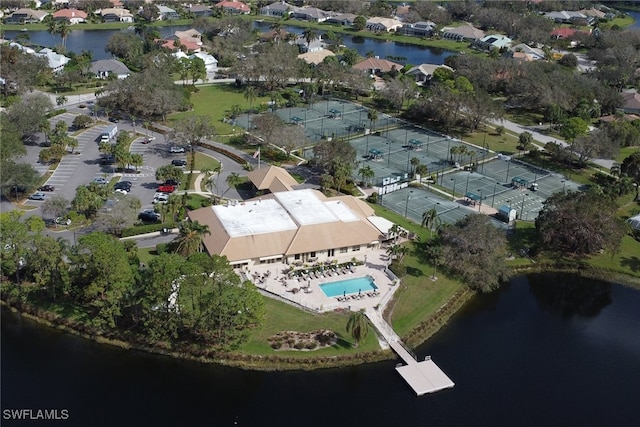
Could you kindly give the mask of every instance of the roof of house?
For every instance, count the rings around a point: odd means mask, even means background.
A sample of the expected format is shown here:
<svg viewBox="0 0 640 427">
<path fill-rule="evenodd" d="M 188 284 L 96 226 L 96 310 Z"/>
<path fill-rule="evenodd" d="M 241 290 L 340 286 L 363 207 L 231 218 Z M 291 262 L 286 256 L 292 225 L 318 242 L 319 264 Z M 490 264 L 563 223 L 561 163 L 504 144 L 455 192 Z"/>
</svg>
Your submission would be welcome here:
<svg viewBox="0 0 640 427">
<path fill-rule="evenodd" d="M 640 93 L 634 92 L 622 92 L 623 104 L 623 108 L 628 109 L 640 109 Z"/>
<path fill-rule="evenodd" d="M 103 60 L 92 61 L 90 69 L 92 73 L 107 72 L 111 72 L 117 75 L 121 75 L 130 74 L 131 72 L 126 65 L 119 61 L 114 59 L 107 59 Z"/>
<path fill-rule="evenodd" d="M 379 17 L 372 17 L 366 21 L 366 25 L 381 25 L 387 28 L 397 28 L 402 26 L 403 24 L 402 22 L 396 19 L 391 18 Z"/>
<path fill-rule="evenodd" d="M 226 256 L 230 262 L 260 258 L 266 259 L 280 255 L 289 255 L 368 244 L 379 240 L 381 232 L 366 218 L 375 214 L 365 202 L 351 196 L 343 196 L 328 198 L 318 191 L 311 189 L 279 192 L 233 205 L 216 205 L 188 212 L 189 219 L 208 225 L 211 234 L 204 237 L 203 242 L 209 253 Z"/>
<path fill-rule="evenodd" d="M 273 40 L 277 37 L 281 40 L 282 40 L 290 33 L 283 29 L 281 29 L 277 30 L 273 29 L 272 30 L 262 33 L 259 36 L 261 40 Z"/>
<path fill-rule="evenodd" d="M 71 60 L 67 57 L 65 55 L 59 54 L 52 50 L 48 48 L 44 48 L 37 53 L 37 55 L 46 58 L 48 62 L 48 66 L 53 69 L 56 69 L 65 65 Z"/>
<path fill-rule="evenodd" d="M 299 8 L 295 6 L 290 4 L 283 1 L 278 1 L 263 7 L 262 9 L 287 11 L 289 10 L 294 11 L 298 9 Z"/>
<path fill-rule="evenodd" d="M 606 13 L 594 8 L 589 8 L 591 9 L 583 9 L 578 12 L 584 15 L 593 17 L 598 18 L 605 18 L 606 14 Z"/>
<path fill-rule="evenodd" d="M 391 71 L 394 67 L 398 70 L 402 69 L 402 65 L 391 61 L 373 57 L 375 58 L 368 58 L 354 65 L 352 68 L 360 70 L 379 70 L 382 72 L 387 72 Z"/>
<path fill-rule="evenodd" d="M 160 14 L 176 13 L 177 12 L 173 9 L 163 5 L 158 5 L 155 7 L 157 7 Z"/>
<path fill-rule="evenodd" d="M 326 57 L 335 56 L 333 52 L 327 49 L 321 49 L 297 55 L 299 59 L 301 59 L 310 64 L 314 64 L 316 65 L 322 63 Z"/>
<path fill-rule="evenodd" d="M 101 10 L 101 16 L 110 15 L 115 15 L 119 17 L 133 17 L 133 16 L 129 11 L 129 10 L 121 8 L 105 8 Z"/>
<path fill-rule="evenodd" d="M 579 31 L 576 29 L 565 27 L 561 27 L 563 28 L 558 28 L 551 31 L 551 36 L 554 36 L 558 38 L 567 38 L 572 37 Z"/>
<path fill-rule="evenodd" d="M 238 10 L 242 12 L 250 12 L 250 7 L 244 3 L 236 0 L 223 0 L 216 4 L 215 7 L 223 8 L 228 9 L 233 9 Z"/>
<path fill-rule="evenodd" d="M 81 10 L 75 9 L 61 9 L 53 13 L 53 18 L 77 18 L 86 19 L 88 15 L 87 14 L 87 13 Z"/>
<path fill-rule="evenodd" d="M 412 67 L 406 74 L 414 74 L 421 73 L 425 75 L 433 75 L 434 71 L 439 68 L 444 68 L 449 70 L 454 71 L 451 67 L 445 65 L 441 65 L 424 63 L 417 66 Z"/>
<path fill-rule="evenodd" d="M 193 5 L 188 8 L 189 12 L 194 13 L 207 11 L 211 11 L 211 8 L 207 6 L 201 5 Z"/>
<path fill-rule="evenodd" d="M 283 168 L 275 166 L 270 166 L 268 167 L 254 170 L 248 173 L 247 176 L 257 189 L 262 190 L 267 189 L 274 193 L 280 191 L 289 191 L 293 189 L 291 188 L 299 183 Z"/>
<path fill-rule="evenodd" d="M 446 27 L 441 30 L 442 32 L 456 34 L 468 39 L 480 39 L 485 37 L 485 32 L 480 29 L 475 27 L 471 23 L 463 22 L 460 26 L 456 27 Z"/>
<path fill-rule="evenodd" d="M 37 10 L 26 8 L 21 8 L 16 10 L 9 16 L 18 15 L 25 15 L 42 20 L 43 18 L 49 14 L 49 12 L 45 11 Z"/>
<path fill-rule="evenodd" d="M 316 8 L 314 7 L 306 6 L 304 7 L 299 8 L 294 12 L 298 15 L 304 15 L 317 19 L 322 19 L 326 18 L 329 14 L 329 13 L 321 9 Z"/>
<path fill-rule="evenodd" d="M 640 116 L 633 114 L 625 114 L 621 116 L 613 115 L 600 116 L 599 121 L 604 122 L 610 122 L 623 120 L 626 121 L 631 121 L 640 120 Z"/>
<path fill-rule="evenodd" d="M 201 39 L 202 35 L 198 30 L 191 28 L 191 29 L 183 31 L 175 31 L 174 34 L 177 38 L 181 39 L 184 38 L 188 38 Z"/>
</svg>

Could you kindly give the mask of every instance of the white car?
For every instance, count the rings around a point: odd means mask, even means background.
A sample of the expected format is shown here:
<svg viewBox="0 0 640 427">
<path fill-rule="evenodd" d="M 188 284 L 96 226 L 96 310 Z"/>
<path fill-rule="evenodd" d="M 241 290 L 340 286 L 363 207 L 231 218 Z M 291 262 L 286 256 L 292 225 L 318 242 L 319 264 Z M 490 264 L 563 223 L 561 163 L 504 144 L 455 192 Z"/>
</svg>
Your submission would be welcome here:
<svg viewBox="0 0 640 427">
<path fill-rule="evenodd" d="M 169 150 L 170 153 L 185 153 L 185 148 L 183 147 L 175 146 L 171 146 Z"/>
<path fill-rule="evenodd" d="M 119 193 L 125 195 L 129 194 L 127 193 L 129 192 L 125 189 L 121 188 L 118 188 L 114 190 L 114 193 Z"/>
<path fill-rule="evenodd" d="M 164 204 L 168 203 L 169 195 L 165 193 L 156 193 L 153 200 L 153 204 L 157 204 L 160 203 Z"/>
<path fill-rule="evenodd" d="M 100 185 L 104 185 L 108 184 L 109 180 L 108 182 L 105 178 L 99 177 L 97 178 L 95 178 L 92 182 Z"/>
</svg>

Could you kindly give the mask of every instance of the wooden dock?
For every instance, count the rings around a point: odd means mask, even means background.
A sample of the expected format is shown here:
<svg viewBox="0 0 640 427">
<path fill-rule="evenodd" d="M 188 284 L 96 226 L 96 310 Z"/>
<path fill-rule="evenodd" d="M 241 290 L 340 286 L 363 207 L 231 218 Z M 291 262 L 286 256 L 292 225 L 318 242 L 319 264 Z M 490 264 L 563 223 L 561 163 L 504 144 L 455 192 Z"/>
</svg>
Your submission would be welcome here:
<svg viewBox="0 0 640 427">
<path fill-rule="evenodd" d="M 419 396 L 429 393 L 433 393 L 445 389 L 454 387 L 454 382 L 428 357 L 423 361 L 418 362 L 414 356 L 398 341 L 389 341 L 390 347 L 402 358 L 406 365 L 396 367 L 396 369 L 408 384 L 415 392 Z"/>
</svg>

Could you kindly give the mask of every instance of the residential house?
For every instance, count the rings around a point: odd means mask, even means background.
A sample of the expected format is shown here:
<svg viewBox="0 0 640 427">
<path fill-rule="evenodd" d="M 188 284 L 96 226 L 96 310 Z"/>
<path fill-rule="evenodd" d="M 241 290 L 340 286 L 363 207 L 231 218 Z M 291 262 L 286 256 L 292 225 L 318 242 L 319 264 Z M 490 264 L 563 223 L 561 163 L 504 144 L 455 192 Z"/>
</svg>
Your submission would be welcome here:
<svg viewBox="0 0 640 427">
<path fill-rule="evenodd" d="M 472 41 L 481 39 L 485 36 L 485 32 L 469 23 L 464 23 L 457 27 L 446 27 L 442 28 L 441 33 L 442 38 L 454 40 L 459 41 Z"/>
<path fill-rule="evenodd" d="M 291 15 L 292 18 L 306 21 L 319 23 L 327 20 L 331 16 L 333 16 L 333 14 L 317 8 L 313 7 L 301 7 L 294 11 Z"/>
<path fill-rule="evenodd" d="M 185 40 L 193 42 L 202 44 L 202 34 L 197 30 L 192 28 L 192 29 L 187 30 L 183 31 L 175 31 L 174 34 L 175 37 L 181 40 Z"/>
<path fill-rule="evenodd" d="M 404 3 L 402 4 L 397 6 L 394 12 L 394 17 L 399 20 L 403 22 L 406 22 L 412 15 L 411 6 Z"/>
<path fill-rule="evenodd" d="M 322 50 L 317 50 L 304 53 L 298 55 L 298 58 L 303 60 L 309 64 L 317 65 L 323 62 L 325 58 L 331 56 L 335 56 L 335 53 L 327 49 L 320 49 Z"/>
<path fill-rule="evenodd" d="M 623 99 L 623 103 L 621 107 L 621 110 L 628 114 L 640 114 L 640 94 L 633 90 L 626 92 L 626 91 L 621 93 L 622 99 Z"/>
<path fill-rule="evenodd" d="M 604 12 L 594 8 L 589 8 L 591 9 L 584 9 L 579 11 L 579 13 L 583 14 L 583 15 L 597 19 L 607 19 L 606 16 L 607 14 Z"/>
<path fill-rule="evenodd" d="M 98 60 L 91 63 L 90 71 L 98 78 L 105 79 L 109 78 L 110 76 L 114 76 L 119 79 L 123 79 L 128 77 L 131 73 L 127 66 L 121 62 L 115 59 L 109 59 L 105 60 Z"/>
<path fill-rule="evenodd" d="M 575 11 L 552 11 L 544 14 L 544 16 L 550 19 L 554 20 L 554 22 L 559 23 L 579 25 L 592 25 L 594 21 L 594 16 L 588 16 L 582 13 Z"/>
<path fill-rule="evenodd" d="M 161 45 L 159 46 L 173 52 L 179 51 L 183 51 L 189 53 L 194 53 L 202 51 L 202 42 L 198 41 L 194 41 L 193 39 L 189 38 L 180 39 L 175 36 L 167 39 L 159 39 L 155 41 Z"/>
<path fill-rule="evenodd" d="M 35 10 L 26 8 L 18 9 L 9 15 L 5 20 L 5 24 L 19 24 L 34 23 L 38 23 L 42 22 L 49 13 L 46 11 Z"/>
<path fill-rule="evenodd" d="M 514 58 L 522 61 L 526 61 L 541 60 L 545 59 L 545 55 L 542 49 L 537 48 L 533 48 L 524 43 L 519 44 L 509 48 L 509 55 Z"/>
<path fill-rule="evenodd" d="M 413 23 L 406 23 L 401 26 L 397 31 L 399 33 L 404 35 L 415 36 L 424 36 L 428 37 L 432 35 L 436 27 L 436 24 L 430 21 L 420 21 Z"/>
<path fill-rule="evenodd" d="M 359 70 L 365 71 L 372 75 L 380 73 L 388 73 L 394 69 L 398 71 L 402 70 L 402 65 L 397 63 L 376 57 L 368 58 L 352 66 L 352 68 Z"/>
<path fill-rule="evenodd" d="M 54 20 L 59 21 L 67 21 L 71 25 L 86 22 L 87 17 L 87 13 L 81 10 L 73 9 L 61 9 L 55 12 L 54 12 L 52 16 Z"/>
<path fill-rule="evenodd" d="M 372 222 L 375 215 L 374 210 L 363 201 L 351 196 L 326 197 L 319 191 L 312 189 L 280 191 L 239 203 L 211 206 L 187 212 L 189 219 L 208 226 L 211 233 L 203 238 L 204 247 L 210 255 L 226 256 L 230 264 L 236 267 L 251 266 L 275 262 L 293 263 L 298 262 L 329 261 L 337 256 L 352 257 L 364 257 L 368 252 L 379 247 L 383 233 Z"/>
<path fill-rule="evenodd" d="M 48 65 L 53 71 L 55 73 L 62 71 L 64 67 L 71 59 L 48 48 L 45 48 L 41 50 L 35 55 L 43 57 L 47 59 Z"/>
<path fill-rule="evenodd" d="M 499 50 L 507 48 L 511 45 L 512 41 L 509 37 L 503 35 L 491 34 L 493 35 L 488 35 L 479 40 L 472 41 L 472 46 L 477 49 L 489 52 L 489 51 L 494 50 Z"/>
<path fill-rule="evenodd" d="M 277 30 L 273 29 L 271 30 L 260 34 L 259 38 L 261 42 L 278 42 L 287 40 L 291 33 L 290 33 L 283 29 Z"/>
<path fill-rule="evenodd" d="M 402 27 L 403 23 L 397 19 L 378 17 L 374 17 L 366 20 L 366 29 L 375 32 L 394 32 Z"/>
<path fill-rule="evenodd" d="M 299 8 L 284 1 L 279 1 L 265 6 L 260 9 L 260 15 L 276 17 L 280 17 L 289 16 Z"/>
<path fill-rule="evenodd" d="M 413 67 L 404 74 L 410 76 L 414 76 L 415 82 L 419 85 L 429 85 L 436 69 L 443 68 L 449 70 L 453 72 L 454 71 L 450 66 L 424 63 Z"/>
<path fill-rule="evenodd" d="M 115 22 L 134 23 L 134 17 L 129 10 L 121 8 L 106 8 L 102 9 L 100 13 L 104 22 Z"/>
<path fill-rule="evenodd" d="M 353 26 L 353 24 L 358 15 L 353 14 L 349 13 L 341 13 L 343 14 L 338 14 L 334 16 L 327 18 L 326 22 L 328 23 L 337 24 L 342 26 L 349 27 Z"/>
<path fill-rule="evenodd" d="M 180 19 L 180 15 L 173 9 L 163 5 L 157 5 L 158 10 L 159 14 L 159 20 L 164 20 L 166 21 Z"/>
<path fill-rule="evenodd" d="M 304 37 L 300 36 L 295 42 L 297 45 L 301 53 L 312 52 L 319 51 L 325 49 L 328 45 L 321 38 L 317 38 L 308 42 Z"/>
<path fill-rule="evenodd" d="M 209 7 L 202 5 L 193 5 L 188 8 L 189 13 L 195 16 L 196 17 L 209 17 L 213 15 L 213 11 Z"/>
<path fill-rule="evenodd" d="M 218 69 L 218 60 L 212 55 L 208 53 L 204 52 L 198 52 L 191 55 L 190 56 L 191 59 L 198 58 L 204 61 L 207 77 L 209 79 L 214 79 Z"/>
<path fill-rule="evenodd" d="M 225 13 L 230 14 L 250 14 L 250 7 L 246 4 L 240 1 L 234 0 L 224 0 L 217 3 L 215 7 L 222 9 Z"/>
</svg>

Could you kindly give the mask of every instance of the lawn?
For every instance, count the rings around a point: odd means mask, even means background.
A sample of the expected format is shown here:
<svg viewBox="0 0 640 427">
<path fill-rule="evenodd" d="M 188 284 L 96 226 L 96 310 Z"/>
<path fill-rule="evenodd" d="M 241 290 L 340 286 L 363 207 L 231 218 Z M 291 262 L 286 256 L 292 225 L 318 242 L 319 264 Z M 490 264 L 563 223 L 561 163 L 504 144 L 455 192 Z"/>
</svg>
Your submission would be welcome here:
<svg viewBox="0 0 640 427">
<path fill-rule="evenodd" d="M 359 352 L 380 350 L 375 334 L 372 329 L 357 349 L 350 346 L 353 341 L 350 335 L 346 330 L 346 326 L 349 316 L 349 312 L 330 312 L 322 314 L 312 314 L 287 304 L 268 298 L 264 298 L 266 311 L 266 319 L 261 327 L 251 331 L 249 340 L 242 347 L 239 352 L 261 355 L 280 355 L 306 357 L 318 355 L 323 356 L 329 356 L 342 354 L 346 352 Z M 292 331 L 309 332 L 318 329 L 328 329 L 336 333 L 339 338 L 337 346 L 318 350 L 312 352 L 290 351 L 274 351 L 268 344 L 268 338 L 281 331 Z"/>
<path fill-rule="evenodd" d="M 640 242 L 629 236 L 625 236 L 621 243 L 620 249 L 616 254 L 606 253 L 593 256 L 587 261 L 591 266 L 605 270 L 618 272 L 633 276 L 640 277 Z"/>
<path fill-rule="evenodd" d="M 622 163 L 625 159 L 634 153 L 640 151 L 640 146 L 632 146 L 630 147 L 625 147 L 621 148 L 616 158 L 617 163 Z"/>
<path fill-rule="evenodd" d="M 207 169 L 211 170 L 215 170 L 219 166 L 220 162 L 212 156 L 203 153 L 197 152 L 195 154 L 195 164 L 193 168 L 195 170 L 199 170 L 201 171 Z M 189 154 L 187 157 L 187 164 L 186 169 L 191 171 L 191 157 Z"/>
<path fill-rule="evenodd" d="M 231 113 L 233 106 L 239 106 L 242 111 L 249 109 L 250 105 L 244 96 L 244 88 L 238 88 L 232 84 L 215 84 L 217 85 L 199 86 L 197 92 L 193 93 L 190 100 L 193 106 L 192 110 L 173 114 L 168 117 L 168 126 L 171 126 L 171 122 L 190 116 L 196 115 L 207 116 L 211 118 L 216 134 L 221 135 L 227 135 L 242 131 L 229 123 L 223 123 L 223 118 L 226 118 Z M 269 101 L 269 97 L 256 97 L 250 107 L 258 106 Z"/>
</svg>

